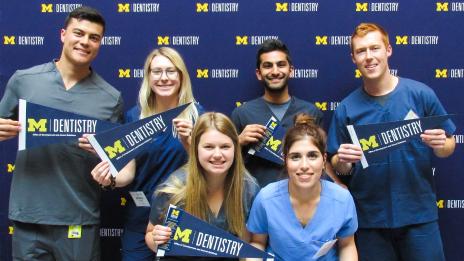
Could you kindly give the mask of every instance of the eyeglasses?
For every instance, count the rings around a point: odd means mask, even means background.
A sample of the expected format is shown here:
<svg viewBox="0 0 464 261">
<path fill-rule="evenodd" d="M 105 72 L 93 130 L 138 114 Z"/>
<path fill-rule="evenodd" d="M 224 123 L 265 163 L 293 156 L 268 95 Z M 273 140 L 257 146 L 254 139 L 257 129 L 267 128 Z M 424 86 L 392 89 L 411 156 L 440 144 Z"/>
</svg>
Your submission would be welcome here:
<svg viewBox="0 0 464 261">
<path fill-rule="evenodd" d="M 154 69 L 150 71 L 153 78 L 153 80 L 159 80 L 163 77 L 162 76 L 164 72 L 169 80 L 173 80 L 177 79 L 178 75 L 178 71 L 175 69 L 170 69 L 164 70 L 158 69 Z"/>
</svg>

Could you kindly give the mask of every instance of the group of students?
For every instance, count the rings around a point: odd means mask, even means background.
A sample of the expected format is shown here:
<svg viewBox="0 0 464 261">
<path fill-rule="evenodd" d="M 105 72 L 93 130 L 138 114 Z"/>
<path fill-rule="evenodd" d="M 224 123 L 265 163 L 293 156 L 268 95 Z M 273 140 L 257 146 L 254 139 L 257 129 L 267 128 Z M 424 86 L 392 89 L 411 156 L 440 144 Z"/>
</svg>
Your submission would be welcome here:
<svg viewBox="0 0 464 261">
<path fill-rule="evenodd" d="M 352 59 L 363 75 L 363 86 L 342 101 L 334 115 L 326 144 L 326 135 L 320 126 L 322 115 L 313 105 L 288 94 L 288 82 L 293 66 L 287 47 L 279 40 L 268 40 L 258 50 L 256 75 L 265 87 L 264 96 L 246 103 L 232 112 L 232 120 L 222 113 L 208 112 L 197 104 L 192 104 L 173 121 L 177 134 L 168 133 L 155 140 L 146 151 L 133 160 L 113 178 L 110 173 L 108 162 L 99 162 L 84 134 L 78 145 L 60 144 L 18 153 L 11 191 L 9 217 L 14 221 L 13 259 L 21 260 L 98 260 L 100 255 L 98 242 L 99 186 L 128 187 L 128 191 L 142 191 L 150 202 L 151 208 L 138 207 L 132 200 L 127 204 L 122 241 L 122 260 L 153 260 L 157 246 L 167 242 L 172 234 L 170 228 L 163 225 L 168 206 L 173 203 L 193 215 L 229 232 L 262 249 L 273 253 L 277 260 L 310 260 L 323 247 L 333 246 L 320 260 L 358 260 L 378 260 L 445 260 L 438 226 L 430 158 L 431 151 L 442 158 L 454 152 L 454 124 L 448 120 L 440 129 L 426 130 L 421 136 L 422 140 L 413 141 L 400 153 L 391 154 L 384 162 L 374 162 L 366 171 L 360 167 L 361 147 L 351 144 L 345 125 L 403 120 L 406 115 L 420 117 L 447 114 L 431 89 L 421 83 L 389 74 L 388 59 L 392 53 L 387 34 L 379 25 L 368 23 L 357 26 L 351 40 Z M 12 118 L 18 98 L 106 120 L 122 121 L 122 96 L 89 68 L 96 55 L 104 29 L 104 20 L 96 10 L 83 6 L 70 13 L 61 32 L 63 50 L 59 60 L 16 73 L 10 80 L 0 104 L 0 141 L 16 136 L 21 127 L 17 121 L 3 118 Z M 180 54 L 172 48 L 162 47 L 152 51 L 145 60 L 144 75 L 139 93 L 138 104 L 126 113 L 126 122 L 131 122 L 195 101 L 188 71 Z M 283 142 L 284 167 L 247 155 L 248 146 L 260 141 L 265 133 L 265 123 L 271 115 L 277 117 L 287 130 Z M 332 167 L 337 173 L 353 175 L 347 190 L 320 177 L 326 172 L 336 183 L 340 183 Z M 81 225 L 81 240 L 70 239 L 54 242 L 51 238 L 63 238 L 75 224 Z M 48 213 L 44 199 L 59 202 L 56 212 Z M 187 257 L 177 257 L 173 260 L 192 259 Z"/>
</svg>

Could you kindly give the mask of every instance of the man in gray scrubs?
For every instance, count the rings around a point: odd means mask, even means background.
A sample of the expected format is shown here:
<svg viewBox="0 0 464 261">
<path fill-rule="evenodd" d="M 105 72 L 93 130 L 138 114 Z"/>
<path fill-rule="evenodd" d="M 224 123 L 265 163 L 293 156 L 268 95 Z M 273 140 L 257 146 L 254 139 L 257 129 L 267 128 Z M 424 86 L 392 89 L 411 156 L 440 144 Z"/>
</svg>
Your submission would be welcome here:
<svg viewBox="0 0 464 261">
<path fill-rule="evenodd" d="M 259 81 L 263 83 L 264 89 L 264 93 L 261 97 L 248 101 L 241 106 L 236 108 L 231 114 L 231 118 L 240 134 L 239 139 L 244 151 L 245 165 L 250 172 L 257 180 L 260 186 L 263 187 L 284 177 L 282 174 L 282 166 L 258 157 L 250 155 L 247 153 L 250 148 L 262 140 L 266 129 L 265 125 L 270 118 L 274 116 L 279 120 L 282 127 L 286 129 L 294 125 L 294 116 L 300 113 L 305 113 L 314 117 L 316 124 L 321 124 L 323 114 L 311 103 L 300 99 L 290 94 L 289 89 L 289 81 L 292 76 L 293 65 L 289 50 L 285 44 L 279 40 L 275 39 L 268 39 L 260 47 L 257 53 L 256 60 L 256 76 Z M 330 176 L 337 181 L 339 181 L 335 175 Z"/>
<path fill-rule="evenodd" d="M 99 232 L 98 228 L 100 212 L 99 207 L 100 189 L 97 183 L 92 180 L 90 173 L 98 161 L 95 155 L 79 147 L 76 140 L 76 144 L 55 144 L 18 152 L 11 187 L 9 207 L 9 218 L 14 222 L 13 247 L 13 260 L 100 260 Z M 14 119 L 15 109 L 20 99 L 66 111 L 113 122 L 121 121 L 122 111 L 122 98 L 120 93 L 91 69 L 90 64 L 98 54 L 105 27 L 104 19 L 98 11 L 89 7 L 79 7 L 69 14 L 61 31 L 62 51 L 59 59 L 23 70 L 18 70 L 9 80 L 3 97 L 0 103 L 0 141 L 16 137 L 22 126 Z"/>
</svg>

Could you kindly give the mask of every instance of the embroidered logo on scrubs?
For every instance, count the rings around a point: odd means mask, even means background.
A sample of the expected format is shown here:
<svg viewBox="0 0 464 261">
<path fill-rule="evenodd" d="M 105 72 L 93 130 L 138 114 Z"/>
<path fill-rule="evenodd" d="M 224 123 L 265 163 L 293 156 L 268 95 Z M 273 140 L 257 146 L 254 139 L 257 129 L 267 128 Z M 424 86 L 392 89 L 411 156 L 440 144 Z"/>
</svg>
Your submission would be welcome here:
<svg viewBox="0 0 464 261">
<path fill-rule="evenodd" d="M 411 108 L 405 117 L 404 120 L 418 119 L 419 117 Z"/>
<path fill-rule="evenodd" d="M 68 238 L 73 239 L 77 239 L 81 238 L 82 234 L 82 227 L 79 225 L 70 225 L 68 231 Z"/>
</svg>

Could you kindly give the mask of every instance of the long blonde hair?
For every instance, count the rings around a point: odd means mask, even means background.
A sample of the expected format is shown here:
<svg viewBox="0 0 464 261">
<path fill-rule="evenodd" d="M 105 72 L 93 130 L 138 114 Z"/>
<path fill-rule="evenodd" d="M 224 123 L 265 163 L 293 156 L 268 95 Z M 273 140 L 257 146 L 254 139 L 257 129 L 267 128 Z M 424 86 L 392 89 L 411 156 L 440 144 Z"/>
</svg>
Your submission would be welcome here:
<svg viewBox="0 0 464 261">
<path fill-rule="evenodd" d="M 183 204 L 186 211 L 195 216 L 203 220 L 208 222 L 208 217 L 209 207 L 207 201 L 207 181 L 198 158 L 198 148 L 200 139 L 203 134 L 209 130 L 216 130 L 229 137 L 232 141 L 234 145 L 234 161 L 228 172 L 224 185 L 224 197 L 223 204 L 229 231 L 232 233 L 241 237 L 245 228 L 245 219 L 243 197 L 245 174 L 246 171 L 244 166 L 238 139 L 238 135 L 234 125 L 228 117 L 221 113 L 214 112 L 210 112 L 204 114 L 198 118 L 192 133 L 192 139 L 189 154 L 189 160 L 185 168 L 187 173 L 186 184 L 172 178 L 169 180 L 170 185 L 155 193 L 166 193 L 171 195 L 170 203 L 176 205 Z"/>
<path fill-rule="evenodd" d="M 180 82 L 180 87 L 178 97 L 178 106 L 191 102 L 195 102 L 193 95 L 191 82 L 189 74 L 185 64 L 180 54 L 172 48 L 168 47 L 163 47 L 152 50 L 146 58 L 144 65 L 144 75 L 139 92 L 138 104 L 140 108 L 140 118 L 142 119 L 160 112 L 155 111 L 156 99 L 156 95 L 152 90 L 150 84 L 150 73 L 151 69 L 150 66 L 152 61 L 155 56 L 163 56 L 169 59 L 174 65 L 179 72 Z M 179 118 L 188 119 L 195 121 L 198 116 L 198 110 L 192 103 L 184 112 L 180 114 Z"/>
</svg>

